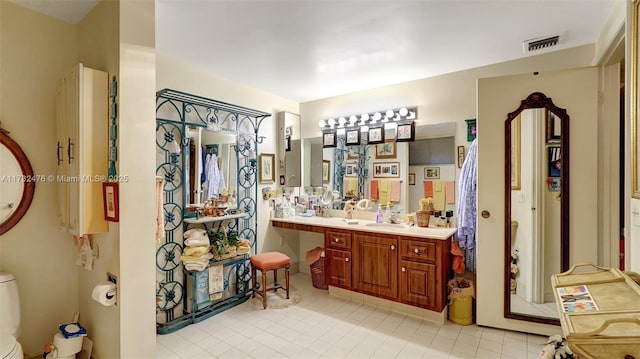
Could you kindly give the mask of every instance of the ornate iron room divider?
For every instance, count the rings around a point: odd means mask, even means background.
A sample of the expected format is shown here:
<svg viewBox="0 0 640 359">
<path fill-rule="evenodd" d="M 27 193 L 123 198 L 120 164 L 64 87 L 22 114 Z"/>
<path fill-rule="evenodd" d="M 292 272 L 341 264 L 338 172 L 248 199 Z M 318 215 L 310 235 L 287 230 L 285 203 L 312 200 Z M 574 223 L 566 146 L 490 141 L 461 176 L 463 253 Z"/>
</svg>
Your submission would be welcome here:
<svg viewBox="0 0 640 359">
<path fill-rule="evenodd" d="M 180 260 L 183 248 L 183 233 L 188 227 L 225 228 L 236 230 L 239 237 L 248 239 L 251 244 L 251 253 L 256 253 L 257 217 L 257 161 L 258 145 L 264 138 L 257 135 L 262 121 L 272 114 L 169 89 L 164 89 L 156 93 L 156 176 L 163 181 L 164 239 L 158 239 L 156 257 L 157 276 L 156 291 L 156 327 L 159 334 L 170 333 L 190 324 L 200 321 L 243 302 L 249 298 L 251 277 L 247 254 L 219 261 L 211 260 L 209 265 L 223 264 L 224 292 L 212 298 L 208 290 L 208 269 L 201 272 L 185 270 Z M 188 128 L 199 128 L 234 136 L 236 142 L 231 146 L 236 158 L 236 180 L 237 192 L 234 197 L 241 214 L 214 218 L 185 218 L 189 195 L 189 148 L 191 140 Z"/>
</svg>

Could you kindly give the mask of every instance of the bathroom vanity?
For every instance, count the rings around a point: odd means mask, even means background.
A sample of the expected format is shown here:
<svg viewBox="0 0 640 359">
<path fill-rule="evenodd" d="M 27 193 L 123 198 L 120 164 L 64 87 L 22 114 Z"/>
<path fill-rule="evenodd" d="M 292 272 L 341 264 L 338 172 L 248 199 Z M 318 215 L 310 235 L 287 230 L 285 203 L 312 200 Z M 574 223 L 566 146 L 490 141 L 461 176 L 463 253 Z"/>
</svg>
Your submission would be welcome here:
<svg viewBox="0 0 640 359">
<path fill-rule="evenodd" d="M 354 300 L 358 300 L 440 322 L 446 320 L 447 282 L 452 276 L 450 247 L 452 238 L 456 232 L 456 228 L 424 228 L 402 224 L 377 223 L 367 220 L 358 220 L 358 224 L 348 224 L 341 218 L 305 217 L 293 217 L 289 218 L 271 218 L 272 227 L 319 233 L 324 233 L 325 265 L 325 274 L 330 294 Z"/>
</svg>

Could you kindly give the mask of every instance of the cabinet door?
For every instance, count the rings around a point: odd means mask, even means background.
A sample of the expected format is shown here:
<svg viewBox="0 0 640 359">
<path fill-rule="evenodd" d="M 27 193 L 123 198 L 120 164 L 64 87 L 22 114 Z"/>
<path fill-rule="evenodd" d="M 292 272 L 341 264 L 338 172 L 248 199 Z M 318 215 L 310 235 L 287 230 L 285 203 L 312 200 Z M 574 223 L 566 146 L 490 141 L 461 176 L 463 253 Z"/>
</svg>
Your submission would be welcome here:
<svg viewBox="0 0 640 359">
<path fill-rule="evenodd" d="M 352 283 L 351 279 L 352 277 L 352 269 L 351 252 L 347 251 L 325 248 L 325 273 L 327 284 L 330 285 L 340 287 L 347 289 L 351 289 Z"/>
<path fill-rule="evenodd" d="M 393 299 L 398 298 L 398 285 L 397 281 L 398 275 L 398 251 L 397 247 L 398 239 L 392 236 L 354 234 L 353 239 L 354 245 L 353 249 L 354 269 L 354 285 L 356 290 L 377 296 Z"/>
<path fill-rule="evenodd" d="M 438 284 L 436 278 L 436 265 L 430 264 L 407 261 L 401 261 L 400 278 L 400 297 L 401 301 L 414 305 L 434 309 L 436 305 L 436 288 Z"/>
</svg>

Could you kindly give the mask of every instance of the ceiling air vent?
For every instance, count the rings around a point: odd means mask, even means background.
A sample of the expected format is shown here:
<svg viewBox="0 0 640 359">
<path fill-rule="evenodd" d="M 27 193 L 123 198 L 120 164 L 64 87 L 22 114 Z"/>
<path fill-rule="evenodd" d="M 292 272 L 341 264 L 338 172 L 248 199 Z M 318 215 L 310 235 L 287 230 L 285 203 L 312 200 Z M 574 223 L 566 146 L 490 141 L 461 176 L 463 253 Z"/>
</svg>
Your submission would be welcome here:
<svg viewBox="0 0 640 359">
<path fill-rule="evenodd" d="M 523 41 L 523 49 L 525 53 L 529 52 L 543 49 L 555 46 L 559 43 L 559 35 L 549 36 L 536 38 Z"/>
</svg>

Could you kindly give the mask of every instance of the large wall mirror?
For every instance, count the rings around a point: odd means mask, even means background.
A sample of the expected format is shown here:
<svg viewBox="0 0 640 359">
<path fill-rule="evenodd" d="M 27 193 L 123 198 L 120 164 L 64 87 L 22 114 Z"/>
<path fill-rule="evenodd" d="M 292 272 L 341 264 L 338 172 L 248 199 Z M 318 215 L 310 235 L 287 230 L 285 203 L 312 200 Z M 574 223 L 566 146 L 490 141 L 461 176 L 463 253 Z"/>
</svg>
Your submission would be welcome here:
<svg viewBox="0 0 640 359">
<path fill-rule="evenodd" d="M 10 137 L 8 132 L 0 127 L 0 175 L 8 180 L 3 182 L 0 194 L 0 234 L 4 234 L 19 222 L 29 208 L 33 198 L 35 189 L 35 180 L 32 168 L 28 159 L 18 144 Z"/>
<path fill-rule="evenodd" d="M 527 97 L 514 112 L 509 113 L 505 123 L 505 269 L 504 287 L 505 299 L 504 316 L 507 318 L 559 325 L 558 315 L 550 281 L 551 274 L 569 270 L 569 162 L 569 117 L 566 110 L 558 107 L 542 93 L 536 92 Z"/>
<path fill-rule="evenodd" d="M 287 112 L 280 112 L 278 115 L 278 136 L 280 147 L 278 150 L 280 164 L 279 165 L 279 184 L 289 187 L 300 187 L 302 184 L 302 172 L 301 170 L 303 146 L 301 139 L 301 132 L 300 115 Z"/>
</svg>

